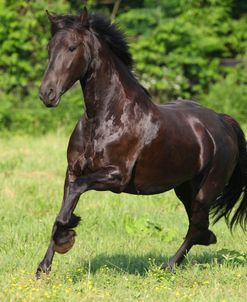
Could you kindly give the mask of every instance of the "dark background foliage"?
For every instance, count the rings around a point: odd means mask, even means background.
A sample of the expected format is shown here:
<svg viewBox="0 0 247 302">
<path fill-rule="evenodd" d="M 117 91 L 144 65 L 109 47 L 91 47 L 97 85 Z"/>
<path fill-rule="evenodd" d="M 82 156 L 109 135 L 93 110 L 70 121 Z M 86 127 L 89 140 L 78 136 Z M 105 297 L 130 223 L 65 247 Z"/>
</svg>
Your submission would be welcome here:
<svg viewBox="0 0 247 302">
<path fill-rule="evenodd" d="M 244 123 L 247 115 L 247 74 L 246 63 L 247 41 L 247 2 L 243 0 L 144 0 L 131 1 L 122 0 L 117 15 L 114 20 L 127 35 L 135 63 L 135 73 L 144 86 L 149 89 L 156 102 L 163 102 L 180 97 L 194 99 L 218 111 L 223 111 L 231 114 Z M 62 1 L 37 0 L 29 1 L 18 0 L 14 1 L 0 1 L 0 129 L 2 133 L 12 131 L 24 133 L 39 134 L 61 128 L 71 131 L 78 118 L 83 111 L 82 95 L 77 85 L 65 95 L 59 107 L 55 110 L 45 108 L 39 100 L 38 95 L 38 90 L 47 61 L 47 43 L 50 36 L 48 20 L 45 13 L 45 9 L 59 13 L 76 13 L 82 9 L 82 0 Z M 110 17 L 114 6 L 114 1 L 108 0 L 88 0 L 88 6 L 90 10 L 98 11 Z"/>
</svg>

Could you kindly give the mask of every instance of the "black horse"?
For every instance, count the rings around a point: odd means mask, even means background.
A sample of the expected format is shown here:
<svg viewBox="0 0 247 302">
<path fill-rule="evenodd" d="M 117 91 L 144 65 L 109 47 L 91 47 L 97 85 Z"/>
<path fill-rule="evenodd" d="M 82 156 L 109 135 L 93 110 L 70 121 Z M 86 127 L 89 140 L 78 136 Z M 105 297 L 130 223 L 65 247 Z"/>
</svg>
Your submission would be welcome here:
<svg viewBox="0 0 247 302">
<path fill-rule="evenodd" d="M 55 221 L 49 246 L 44 258 L 38 267 L 37 278 L 43 272 L 49 272 L 55 251 L 64 254 L 73 246 L 75 233 L 73 229 L 79 222 L 80 218 L 73 213 L 81 194 L 92 189 L 100 191 L 109 190 L 116 193 L 125 192 L 133 194 L 155 194 L 174 189 L 178 197 L 184 205 L 189 219 L 189 227 L 184 242 L 168 263 L 168 267 L 172 268 L 180 263 L 192 246 L 197 244 L 208 245 L 216 242 L 216 236 L 209 229 L 209 213 L 213 214 L 216 221 L 224 216 L 231 228 L 239 223 L 245 229 L 247 218 L 247 196 L 246 192 L 247 176 L 247 155 L 244 135 L 238 123 L 230 116 L 216 113 L 191 101 L 176 101 L 163 105 L 152 104 L 148 91 L 138 83 L 132 72 L 132 58 L 122 33 L 106 19 L 98 15 L 90 14 L 85 10 L 80 16 L 67 15 L 63 16 L 48 14 L 51 24 L 52 37 L 48 45 L 49 61 L 40 90 L 40 96 L 47 108 L 57 106 L 61 97 L 76 81 L 80 81 L 84 97 L 86 111 L 77 124 L 70 138 L 68 149 L 68 165 L 65 182 L 64 193 L 61 209 Z M 235 205 L 237 210 L 232 213 Z"/>
</svg>

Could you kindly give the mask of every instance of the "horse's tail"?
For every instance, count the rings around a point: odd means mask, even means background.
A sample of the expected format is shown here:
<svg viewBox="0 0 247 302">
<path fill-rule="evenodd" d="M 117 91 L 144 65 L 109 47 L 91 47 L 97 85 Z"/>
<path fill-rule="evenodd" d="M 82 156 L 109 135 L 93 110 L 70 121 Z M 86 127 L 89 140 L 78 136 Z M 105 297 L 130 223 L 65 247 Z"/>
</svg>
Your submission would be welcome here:
<svg viewBox="0 0 247 302">
<path fill-rule="evenodd" d="M 229 181 L 223 192 L 216 200 L 212 206 L 210 211 L 214 219 L 213 222 L 217 222 L 220 218 L 225 217 L 226 222 L 229 227 L 231 231 L 238 223 L 245 232 L 247 229 L 247 153 L 245 136 L 240 126 L 236 120 L 227 115 L 222 114 L 221 117 L 224 121 L 231 125 L 233 129 L 237 136 L 238 141 L 239 155 L 237 164 Z"/>
</svg>

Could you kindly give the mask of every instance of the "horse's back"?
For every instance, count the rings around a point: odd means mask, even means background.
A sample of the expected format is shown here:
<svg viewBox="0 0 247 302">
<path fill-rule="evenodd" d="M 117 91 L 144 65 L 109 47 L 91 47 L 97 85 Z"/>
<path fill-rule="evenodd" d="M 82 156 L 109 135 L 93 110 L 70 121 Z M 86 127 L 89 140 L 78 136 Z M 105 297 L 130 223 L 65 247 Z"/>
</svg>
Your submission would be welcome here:
<svg viewBox="0 0 247 302">
<path fill-rule="evenodd" d="M 174 122 L 174 127 L 179 128 L 189 126 L 193 129 L 193 125 L 197 124 L 198 125 L 200 124 L 202 128 L 206 129 L 214 139 L 220 138 L 219 143 L 223 142 L 227 143 L 228 137 L 234 138 L 235 134 L 231 126 L 224 117 L 225 115 L 214 111 L 206 107 L 205 107 L 194 101 L 186 100 L 177 100 L 162 105 L 158 105 L 157 107 L 161 115 L 161 119 L 163 120 L 165 124 L 169 123 Z M 178 129 L 175 130 L 179 131 Z"/>
</svg>

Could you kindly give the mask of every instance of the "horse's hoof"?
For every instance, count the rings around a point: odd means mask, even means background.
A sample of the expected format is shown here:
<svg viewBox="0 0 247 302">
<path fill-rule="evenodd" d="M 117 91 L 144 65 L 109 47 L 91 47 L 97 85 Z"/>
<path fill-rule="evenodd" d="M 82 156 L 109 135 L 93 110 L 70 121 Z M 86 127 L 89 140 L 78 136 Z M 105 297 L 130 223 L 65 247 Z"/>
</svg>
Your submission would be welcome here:
<svg viewBox="0 0 247 302">
<path fill-rule="evenodd" d="M 205 245 L 207 246 L 211 244 L 215 244 L 217 242 L 217 238 L 214 233 L 210 230 L 207 230 L 205 231 L 199 235 L 201 236 L 196 239 L 194 244 Z"/>
<path fill-rule="evenodd" d="M 39 266 L 38 268 L 35 275 L 35 279 L 38 280 L 41 278 L 42 271 Z"/>
<path fill-rule="evenodd" d="M 175 273 L 175 271 L 176 265 L 173 265 L 173 266 L 168 263 L 163 263 L 161 267 L 161 269 L 165 272 L 171 273 Z"/>
<path fill-rule="evenodd" d="M 209 230 L 210 234 L 209 239 L 209 244 L 213 244 L 217 243 L 217 238 L 213 232 Z"/>
<path fill-rule="evenodd" d="M 37 270 L 35 275 L 35 279 L 37 280 L 41 279 L 41 277 L 45 274 L 47 277 L 48 273 L 49 275 L 50 269 L 51 268 L 45 269 L 40 266 L 37 268 Z"/>
<path fill-rule="evenodd" d="M 76 234 L 74 230 L 70 229 L 71 230 L 66 230 L 60 233 L 59 232 L 59 237 L 54 240 L 55 244 L 54 246 L 54 250 L 58 253 L 63 254 L 67 253 L 73 246 L 75 242 L 75 238 Z"/>
</svg>

